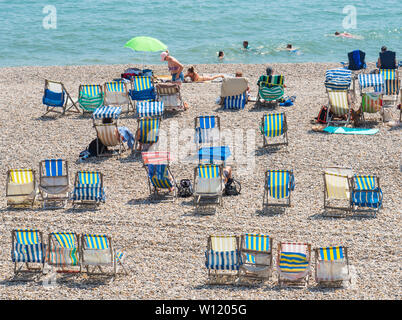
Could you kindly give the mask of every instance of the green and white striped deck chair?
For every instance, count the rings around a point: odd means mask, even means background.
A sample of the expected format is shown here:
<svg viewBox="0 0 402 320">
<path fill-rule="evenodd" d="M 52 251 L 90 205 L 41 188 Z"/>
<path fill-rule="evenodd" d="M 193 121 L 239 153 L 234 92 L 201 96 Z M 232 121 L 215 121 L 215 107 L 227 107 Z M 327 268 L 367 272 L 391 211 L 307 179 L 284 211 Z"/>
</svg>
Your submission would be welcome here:
<svg viewBox="0 0 402 320">
<path fill-rule="evenodd" d="M 351 204 L 351 192 L 352 188 L 351 181 L 353 175 L 353 171 L 348 168 L 339 168 L 333 167 L 325 169 L 323 174 L 324 182 L 324 209 L 334 209 L 350 211 L 352 209 Z"/>
<path fill-rule="evenodd" d="M 137 119 L 137 134 L 139 130 L 139 135 L 136 134 L 135 148 L 135 152 L 142 151 L 147 151 L 151 144 L 157 143 L 159 138 L 159 129 L 161 120 L 160 117 L 147 117 L 145 118 Z M 142 148 L 139 147 L 141 143 Z"/>
<path fill-rule="evenodd" d="M 350 121 L 351 105 L 349 91 L 347 90 L 335 90 L 327 89 L 327 91 L 329 102 L 328 109 L 333 115 L 331 119 L 329 116 L 330 112 L 327 112 L 327 118 L 326 120 L 328 124 L 332 123 L 339 124 L 348 124 Z M 342 119 L 346 116 L 346 120 Z M 339 119 L 335 119 L 334 116 L 338 118 Z"/>
<path fill-rule="evenodd" d="M 83 113 L 92 113 L 99 107 L 103 106 L 104 100 L 104 94 L 101 85 L 79 85 L 79 92 L 78 101 L 77 101 L 79 105 L 83 111 Z"/>
<path fill-rule="evenodd" d="M 43 272 L 44 265 L 45 261 L 46 246 L 43 240 L 43 235 L 41 231 L 32 229 L 17 229 L 12 231 L 12 246 L 11 257 L 14 264 L 14 274 L 22 273 L 27 272 Z M 25 264 L 26 268 L 22 269 Z"/>
<path fill-rule="evenodd" d="M 81 237 L 82 266 L 86 268 L 88 274 L 97 275 L 108 275 L 111 273 L 102 270 L 102 267 L 112 267 L 113 269 L 112 275 L 116 275 L 116 259 L 114 255 L 114 251 L 112 245 L 112 240 L 109 236 L 105 235 L 93 234 L 83 234 Z M 97 274 L 95 271 L 97 268 L 99 271 Z"/>
<path fill-rule="evenodd" d="M 48 243 L 48 248 L 47 255 L 46 259 L 48 264 L 57 268 L 62 268 L 56 271 L 58 272 L 73 273 L 81 272 L 80 254 L 79 239 L 79 235 L 73 232 L 53 232 L 49 234 Z M 70 269 L 66 269 L 66 267 L 70 267 Z"/>
<path fill-rule="evenodd" d="M 25 206 L 29 205 L 33 207 L 37 193 L 35 171 L 31 169 L 11 169 L 7 171 L 6 190 L 7 206 Z"/>
<path fill-rule="evenodd" d="M 130 108 L 131 106 L 131 111 L 135 111 L 133 104 L 129 96 L 129 90 L 128 92 L 127 84 L 122 81 L 114 81 L 110 82 L 106 82 L 104 85 L 104 105 L 109 106 L 115 105 L 120 106 L 127 105 L 127 113 L 130 112 Z"/>
<path fill-rule="evenodd" d="M 245 234 L 241 236 L 241 243 L 240 247 L 242 260 L 242 263 L 240 267 L 240 276 L 264 280 L 268 280 L 272 274 L 272 245 L 273 239 L 267 235 L 257 234 Z"/>
<path fill-rule="evenodd" d="M 286 117 L 286 115 L 283 111 L 282 113 L 266 114 L 262 116 L 261 122 L 260 131 L 263 137 L 263 147 L 269 147 L 281 145 L 288 145 L 287 130 L 288 132 Z M 268 139 L 272 141 L 272 143 L 268 143 Z"/>
<path fill-rule="evenodd" d="M 324 286 L 333 287 L 342 285 L 344 281 L 351 281 L 349 269 L 349 265 L 347 253 L 347 248 L 343 246 L 334 246 L 330 247 L 323 247 L 314 249 L 315 253 L 315 280 L 319 286 Z"/>
<path fill-rule="evenodd" d="M 293 191 L 295 186 L 294 176 L 292 170 L 267 170 L 265 173 L 264 194 L 263 197 L 263 207 L 264 209 L 269 206 L 291 206 L 291 191 Z M 271 201 L 275 198 L 274 202 Z"/>
<path fill-rule="evenodd" d="M 265 102 L 275 102 L 277 106 L 279 101 L 284 95 L 284 75 L 270 75 L 272 76 L 261 75 L 257 83 L 258 87 L 257 102 L 259 103 L 261 99 Z"/>
<path fill-rule="evenodd" d="M 196 208 L 200 206 L 206 205 L 219 204 L 221 207 L 223 204 L 222 196 L 223 186 L 222 174 L 223 169 L 223 165 L 209 164 L 199 164 L 194 170 L 194 204 Z"/>
</svg>

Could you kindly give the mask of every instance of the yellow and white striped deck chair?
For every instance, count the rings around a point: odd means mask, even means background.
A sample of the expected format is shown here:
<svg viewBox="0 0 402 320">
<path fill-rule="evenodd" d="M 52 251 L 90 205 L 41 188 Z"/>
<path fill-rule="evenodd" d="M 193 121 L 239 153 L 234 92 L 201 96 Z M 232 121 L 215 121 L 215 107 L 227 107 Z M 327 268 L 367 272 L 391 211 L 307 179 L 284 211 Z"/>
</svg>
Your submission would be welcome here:
<svg viewBox="0 0 402 320">
<path fill-rule="evenodd" d="M 37 192 L 35 173 L 35 171 L 31 169 L 10 169 L 7 173 L 6 190 L 7 206 L 20 206 L 29 205 L 33 207 Z"/>
<path fill-rule="evenodd" d="M 401 89 L 401 81 L 399 78 L 397 69 L 380 69 L 380 73 L 383 75 L 384 81 L 384 100 L 388 102 L 389 100 L 392 104 L 390 105 L 396 105 L 398 100 L 398 97 L 400 93 Z"/>
<path fill-rule="evenodd" d="M 214 164 L 200 164 L 194 170 L 194 204 L 196 208 L 203 205 L 207 205 L 218 204 L 221 206 L 223 205 L 222 196 L 223 187 L 222 176 L 223 166 Z"/>
<path fill-rule="evenodd" d="M 352 210 L 351 201 L 351 181 L 353 174 L 352 170 L 347 168 L 328 168 L 324 171 L 323 175 L 324 179 L 324 209 L 336 209 L 345 210 L 349 211 Z M 330 203 L 338 203 L 340 202 L 344 204 L 343 206 L 337 206 Z M 348 204 L 345 206 L 346 202 Z"/>
<path fill-rule="evenodd" d="M 82 234 L 81 237 L 82 266 L 86 268 L 88 274 L 97 275 L 106 275 L 111 274 L 107 272 L 102 270 L 102 267 L 108 267 L 108 266 L 113 268 L 112 274 L 116 276 L 116 260 L 114 256 L 114 251 L 112 245 L 112 238 L 106 235 L 92 234 Z M 99 271 L 98 273 L 94 273 L 97 268 Z"/>
<path fill-rule="evenodd" d="M 49 234 L 48 243 L 48 249 L 46 259 L 48 264 L 57 268 L 61 268 L 61 270 L 56 270 L 59 272 L 74 273 L 81 272 L 80 250 L 79 241 L 79 235 L 73 232 L 53 232 Z M 70 269 L 65 269 L 66 265 L 70 267 Z"/>
<path fill-rule="evenodd" d="M 327 123 L 348 124 L 350 121 L 351 104 L 349 92 L 348 90 L 335 90 L 327 89 L 328 98 L 329 100 L 329 104 L 328 109 L 333 113 L 332 120 L 329 116 L 330 111 L 327 114 Z M 346 120 L 342 120 L 334 119 L 334 116 L 339 117 L 346 117 Z"/>
<path fill-rule="evenodd" d="M 111 82 L 106 82 L 104 85 L 104 105 L 109 106 L 116 105 L 118 106 L 127 105 L 127 113 L 130 112 L 130 106 L 132 111 L 134 111 L 134 107 L 132 102 L 129 96 L 129 92 L 127 86 L 127 84 L 122 81 L 113 81 Z"/>
</svg>

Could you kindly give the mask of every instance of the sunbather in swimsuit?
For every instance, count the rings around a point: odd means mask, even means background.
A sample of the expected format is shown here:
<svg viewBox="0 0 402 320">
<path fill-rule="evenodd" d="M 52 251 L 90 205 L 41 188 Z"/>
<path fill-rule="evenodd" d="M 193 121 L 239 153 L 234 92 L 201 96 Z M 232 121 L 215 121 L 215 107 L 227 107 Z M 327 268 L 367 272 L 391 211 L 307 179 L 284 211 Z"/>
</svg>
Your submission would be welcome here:
<svg viewBox="0 0 402 320">
<path fill-rule="evenodd" d="M 170 56 L 168 52 L 162 52 L 161 55 L 161 60 L 163 61 L 167 61 L 168 63 L 168 68 L 172 76 L 172 81 L 177 82 L 184 82 L 183 70 L 183 66 L 178 60 L 171 56 Z"/>
<path fill-rule="evenodd" d="M 193 82 L 197 82 L 208 81 L 213 80 L 219 78 L 224 78 L 224 75 L 218 75 L 210 77 L 200 76 L 194 71 L 194 67 L 190 67 L 187 72 L 187 74 L 183 78 L 190 77 Z"/>
</svg>

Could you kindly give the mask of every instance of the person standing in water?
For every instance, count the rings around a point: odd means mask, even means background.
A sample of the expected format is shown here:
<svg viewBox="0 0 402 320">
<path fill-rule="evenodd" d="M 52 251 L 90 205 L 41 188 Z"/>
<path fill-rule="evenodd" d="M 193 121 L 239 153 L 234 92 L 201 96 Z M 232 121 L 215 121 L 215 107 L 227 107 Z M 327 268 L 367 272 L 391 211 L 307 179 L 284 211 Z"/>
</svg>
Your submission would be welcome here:
<svg viewBox="0 0 402 320">
<path fill-rule="evenodd" d="M 223 51 L 219 51 L 218 56 L 218 57 L 221 61 L 224 57 L 224 52 Z"/>
<path fill-rule="evenodd" d="M 161 61 L 167 61 L 168 63 L 168 68 L 172 76 L 172 81 L 175 82 L 184 82 L 184 76 L 183 72 L 182 72 L 184 68 L 182 64 L 176 59 L 174 57 L 170 56 L 168 51 L 166 51 L 161 53 Z"/>
<path fill-rule="evenodd" d="M 248 41 L 243 41 L 243 48 L 245 49 L 249 49 L 249 45 Z"/>
</svg>

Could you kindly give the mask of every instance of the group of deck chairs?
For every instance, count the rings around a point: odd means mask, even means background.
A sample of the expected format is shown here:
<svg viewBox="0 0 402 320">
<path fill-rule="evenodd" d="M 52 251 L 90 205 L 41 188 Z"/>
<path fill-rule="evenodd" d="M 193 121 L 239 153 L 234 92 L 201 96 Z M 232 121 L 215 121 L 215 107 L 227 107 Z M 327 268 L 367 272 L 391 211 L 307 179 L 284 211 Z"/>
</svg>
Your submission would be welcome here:
<svg viewBox="0 0 402 320">
<path fill-rule="evenodd" d="M 115 249 L 113 246 L 111 237 L 103 234 L 78 234 L 74 232 L 53 232 L 48 235 L 48 241 L 46 245 L 42 231 L 31 229 L 17 229 L 12 231 L 12 243 L 11 258 L 14 265 L 14 275 L 25 273 L 44 273 L 45 264 L 51 266 L 54 271 L 62 273 L 81 273 L 84 268 L 88 275 L 117 275 L 117 267 L 119 264 L 127 275 L 127 271 L 123 264 L 124 253 Z"/>
<path fill-rule="evenodd" d="M 10 169 L 7 171 L 6 192 L 7 206 L 14 207 L 29 206 L 33 207 L 37 196 L 40 195 L 43 204 L 43 208 L 52 208 L 65 207 L 70 199 L 73 205 L 79 204 L 98 205 L 106 200 L 103 173 L 96 171 L 78 171 L 75 176 L 73 192 L 69 193 L 70 186 L 68 164 L 67 160 L 57 159 L 47 159 L 39 162 L 39 185 L 37 188 L 36 173 L 34 169 Z"/>
<path fill-rule="evenodd" d="M 258 282 L 268 281 L 271 277 L 273 272 L 273 238 L 267 235 L 259 234 L 244 234 L 240 236 L 223 236 L 213 235 L 208 237 L 207 248 L 205 255 L 205 265 L 208 271 L 208 284 L 228 284 Z M 308 285 L 312 270 L 312 264 L 311 243 L 280 242 L 278 246 L 276 262 L 277 277 L 279 286 L 287 286 L 304 287 Z M 315 280 L 318 285 L 334 287 L 341 286 L 348 282 L 351 283 L 351 278 L 347 247 L 343 246 L 314 248 L 315 258 Z"/>
</svg>

